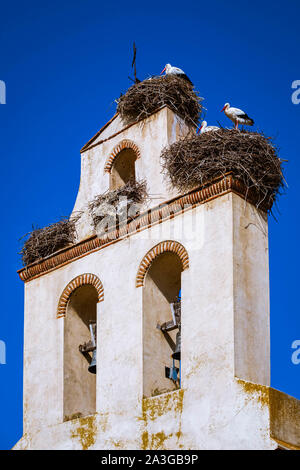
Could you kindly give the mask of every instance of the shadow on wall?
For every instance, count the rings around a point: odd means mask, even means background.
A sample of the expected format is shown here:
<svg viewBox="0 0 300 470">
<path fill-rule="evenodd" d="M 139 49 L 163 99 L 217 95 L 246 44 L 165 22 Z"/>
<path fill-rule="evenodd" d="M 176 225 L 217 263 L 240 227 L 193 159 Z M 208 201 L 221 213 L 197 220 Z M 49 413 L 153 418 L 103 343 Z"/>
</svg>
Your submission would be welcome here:
<svg viewBox="0 0 300 470">
<path fill-rule="evenodd" d="M 89 327 L 91 322 L 96 323 L 96 318 L 98 298 L 98 294 L 96 288 L 91 285 L 84 285 L 75 290 L 71 295 L 64 320 L 64 421 L 85 416 L 96 413 L 96 374 L 91 374 L 88 370 L 89 363 L 91 360 L 91 355 L 89 361 L 79 350 L 79 345 L 87 342 L 91 339 Z"/>
<path fill-rule="evenodd" d="M 122 150 L 116 158 L 112 167 L 110 175 L 110 190 L 118 189 L 123 186 L 130 181 L 135 181 L 136 177 L 135 172 L 135 163 L 137 156 L 133 149 L 129 148 L 125 148 L 127 149 Z"/>
<path fill-rule="evenodd" d="M 148 397 L 174 390 L 179 387 L 174 382 L 165 376 L 165 366 L 170 367 L 172 350 L 161 331 L 157 328 L 157 324 L 161 324 L 172 320 L 172 316 L 171 303 L 176 301 L 178 295 L 181 288 L 181 281 L 182 263 L 178 255 L 174 253 L 168 252 L 160 255 L 153 261 L 147 273 L 143 290 L 143 393 L 144 397 Z M 174 330 L 169 333 L 175 344 L 176 338 L 176 331 Z"/>
</svg>

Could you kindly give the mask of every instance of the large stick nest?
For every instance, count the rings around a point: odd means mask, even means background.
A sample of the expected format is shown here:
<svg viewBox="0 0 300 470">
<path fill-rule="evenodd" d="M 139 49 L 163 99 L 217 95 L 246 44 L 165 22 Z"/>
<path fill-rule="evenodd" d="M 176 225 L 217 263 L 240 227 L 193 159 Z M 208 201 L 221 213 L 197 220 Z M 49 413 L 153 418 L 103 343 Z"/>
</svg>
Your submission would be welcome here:
<svg viewBox="0 0 300 470">
<path fill-rule="evenodd" d="M 193 88 L 190 83 L 182 78 L 171 75 L 166 75 L 162 77 L 151 78 L 143 81 L 130 87 L 126 93 L 119 98 L 118 103 L 117 110 L 125 122 L 129 123 L 137 120 L 146 118 L 158 109 L 165 105 L 169 106 L 174 112 L 184 120 L 187 124 L 196 126 L 201 116 L 202 108 L 201 103 L 202 99 Z"/>
<path fill-rule="evenodd" d="M 260 133 L 245 131 L 221 129 L 217 131 L 212 131 L 179 140 L 163 150 L 161 155 L 163 170 L 168 179 L 171 186 L 183 191 L 187 191 L 204 184 L 215 178 L 230 172 L 246 186 L 248 194 L 254 195 L 257 202 L 257 207 L 271 209 L 274 202 L 283 187 L 283 177 L 281 161 L 277 155 L 277 150 L 272 143 L 271 139 Z"/>
<path fill-rule="evenodd" d="M 25 266 L 48 256 L 61 249 L 76 242 L 76 229 L 75 225 L 78 218 L 73 218 L 71 219 L 64 217 L 56 223 L 54 223 L 43 228 L 39 228 L 33 229 L 33 231 L 24 236 L 28 239 L 26 239 L 20 253 L 22 258 L 23 265 Z"/>
<path fill-rule="evenodd" d="M 107 231 L 109 225 L 118 225 L 122 222 L 127 222 L 131 215 L 134 216 L 139 213 L 139 205 L 146 201 L 147 197 L 147 188 L 146 181 L 136 181 L 132 179 L 126 184 L 119 189 L 107 191 L 103 194 L 97 196 L 89 203 L 88 207 L 93 223 L 95 230 L 99 231 L 99 224 L 106 219 L 105 231 Z"/>
</svg>

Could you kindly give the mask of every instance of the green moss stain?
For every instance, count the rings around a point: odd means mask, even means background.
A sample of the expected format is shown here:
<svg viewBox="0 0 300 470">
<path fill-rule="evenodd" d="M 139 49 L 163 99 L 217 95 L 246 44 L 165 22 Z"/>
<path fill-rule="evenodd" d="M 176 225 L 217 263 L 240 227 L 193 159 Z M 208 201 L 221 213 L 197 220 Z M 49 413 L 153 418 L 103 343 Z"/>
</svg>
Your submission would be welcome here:
<svg viewBox="0 0 300 470">
<path fill-rule="evenodd" d="M 126 445 L 123 441 L 119 440 L 120 441 L 112 441 L 112 445 L 113 449 L 122 449 L 124 450 Z"/>
<path fill-rule="evenodd" d="M 74 423 L 75 428 L 70 436 L 79 440 L 83 450 L 87 450 L 95 443 L 96 439 L 96 433 L 97 429 L 96 427 L 95 416 L 90 416 L 88 417 L 80 418 L 76 424 Z"/>
<path fill-rule="evenodd" d="M 164 449 L 164 443 L 168 438 L 172 437 L 172 434 L 167 435 L 166 436 L 164 432 L 159 432 L 157 433 L 152 435 L 151 438 L 151 449 Z"/>
<path fill-rule="evenodd" d="M 169 413 L 172 413 L 171 418 L 172 420 L 174 413 L 178 423 L 178 431 L 174 434 L 179 441 L 182 435 L 181 430 L 181 416 L 183 408 L 183 400 L 184 392 L 181 388 L 180 390 L 166 393 L 155 397 L 145 398 L 142 401 L 142 415 L 141 419 L 143 423 L 141 438 L 141 446 L 143 450 L 150 449 L 164 449 L 165 441 L 173 437 L 173 433 L 166 435 L 163 429 L 156 433 L 149 433 L 148 427 L 150 422 L 155 422 L 160 417 Z"/>
<path fill-rule="evenodd" d="M 254 398 L 263 406 L 269 406 L 269 387 L 241 380 L 242 379 L 237 379 L 237 382 L 243 389 L 249 397 L 249 399 L 254 399 Z"/>
<path fill-rule="evenodd" d="M 148 419 L 154 420 L 172 410 L 181 413 L 182 412 L 183 398 L 183 389 L 180 390 L 166 393 L 155 397 L 145 398 L 142 405 L 143 417 L 146 413 Z"/>
<path fill-rule="evenodd" d="M 157 450 L 163 450 L 164 448 L 164 443 L 165 441 L 173 436 L 173 434 L 166 435 L 163 431 L 156 433 L 150 434 L 146 431 L 142 433 L 142 450 L 148 450 L 146 449 Z"/>
<path fill-rule="evenodd" d="M 181 414 L 183 410 L 183 404 L 184 390 L 182 389 L 180 389 L 178 395 L 177 408 L 176 408 L 179 413 Z"/>
<path fill-rule="evenodd" d="M 75 413 L 70 415 L 65 415 L 64 417 L 64 421 L 74 420 L 82 417 L 82 413 L 78 412 L 79 413 Z"/>
<path fill-rule="evenodd" d="M 161 389 L 155 388 L 152 392 L 151 397 L 160 396 L 158 395 L 164 394 L 168 392 L 166 389 Z M 144 398 L 146 398 L 145 396 Z"/>
<path fill-rule="evenodd" d="M 300 446 L 300 400 L 270 387 L 270 419 L 271 437 L 275 439 L 282 447 L 293 448 L 299 450 Z"/>
<path fill-rule="evenodd" d="M 99 423 L 101 432 L 104 434 L 107 432 L 108 425 L 109 413 L 102 413 L 100 416 L 100 421 Z"/>
<path fill-rule="evenodd" d="M 149 447 L 149 435 L 147 431 L 144 431 L 142 434 L 142 450 L 147 450 Z"/>
</svg>

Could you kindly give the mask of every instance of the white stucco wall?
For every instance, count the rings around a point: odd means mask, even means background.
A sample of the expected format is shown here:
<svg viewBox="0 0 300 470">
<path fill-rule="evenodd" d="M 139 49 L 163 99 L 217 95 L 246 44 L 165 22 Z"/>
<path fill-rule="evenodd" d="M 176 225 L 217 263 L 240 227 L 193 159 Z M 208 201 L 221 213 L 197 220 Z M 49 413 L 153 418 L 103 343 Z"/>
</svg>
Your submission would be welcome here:
<svg viewBox="0 0 300 470">
<path fill-rule="evenodd" d="M 267 449 L 277 447 L 269 436 L 269 417 L 268 388 L 241 382 L 235 375 L 241 371 L 244 379 L 254 378 L 267 385 L 269 375 L 268 286 L 267 232 L 257 241 L 257 231 L 246 227 L 259 212 L 235 194 L 230 193 L 199 206 L 178 216 L 93 253 L 26 283 L 25 316 L 24 437 L 15 447 L 36 449 L 57 448 L 137 449 L 141 448 L 192 449 Z M 135 288 L 135 279 L 140 261 L 156 243 L 169 239 L 176 240 L 186 248 L 190 259 L 189 268 L 182 273 L 182 390 L 143 400 L 142 287 Z M 56 319 L 57 304 L 64 288 L 74 277 L 84 273 L 93 273 L 99 277 L 104 287 L 104 301 L 98 304 L 97 393 L 97 413 L 93 416 L 63 423 L 63 318 Z M 253 340 L 242 353 L 245 363 L 254 356 L 256 373 L 251 376 L 249 366 L 236 360 L 236 347 L 240 348 L 250 325 Z M 258 348 L 267 353 L 258 361 L 253 348 Z M 258 291 L 247 286 L 257 286 L 261 280 L 265 288 Z M 248 253 L 251 258 L 251 269 L 246 269 L 243 263 L 248 263 Z M 247 321 L 250 306 L 254 314 L 252 321 Z M 247 257 L 239 256 L 246 246 Z"/>
<path fill-rule="evenodd" d="M 114 149 L 122 140 L 127 139 L 135 143 L 140 150 L 141 157 L 136 160 L 136 177 L 138 181 L 146 178 L 150 200 L 147 207 L 152 207 L 175 196 L 177 192 L 168 188 L 161 172 L 160 154 L 164 147 L 176 141 L 179 137 L 187 134 L 188 129 L 181 119 L 174 114 L 169 108 L 165 107 L 148 118 L 128 128 L 124 124 L 118 115 L 111 123 L 91 145 L 95 145 L 99 142 L 124 129 L 120 134 L 81 154 L 81 174 L 80 185 L 75 205 L 73 210 L 73 214 L 83 211 L 83 215 L 77 224 L 78 240 L 84 239 L 94 233 L 90 218 L 86 210 L 87 204 L 96 196 L 103 193 L 109 189 L 109 173 L 103 172 L 106 161 Z"/>
</svg>

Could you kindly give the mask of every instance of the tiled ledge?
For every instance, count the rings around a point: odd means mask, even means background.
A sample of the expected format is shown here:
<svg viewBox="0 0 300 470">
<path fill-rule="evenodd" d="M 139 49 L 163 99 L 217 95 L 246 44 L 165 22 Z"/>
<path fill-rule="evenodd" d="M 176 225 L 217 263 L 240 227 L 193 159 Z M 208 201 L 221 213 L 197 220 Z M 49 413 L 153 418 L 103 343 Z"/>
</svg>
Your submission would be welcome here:
<svg viewBox="0 0 300 470">
<path fill-rule="evenodd" d="M 247 196 L 248 202 L 255 203 L 255 198 L 249 193 L 241 182 L 234 178 L 231 174 L 227 174 L 212 181 L 208 184 L 195 189 L 184 195 L 180 195 L 155 207 L 148 210 L 134 218 L 134 219 L 118 228 L 114 228 L 101 236 L 94 235 L 74 245 L 65 248 L 58 251 L 46 258 L 37 261 L 19 270 L 18 273 L 21 279 L 26 282 L 49 272 L 82 257 L 87 255 L 92 252 L 97 251 L 132 235 L 185 212 L 199 205 L 221 196 L 229 192 L 233 192 L 244 198 Z M 268 207 L 261 207 L 262 210 L 267 211 Z"/>
</svg>

